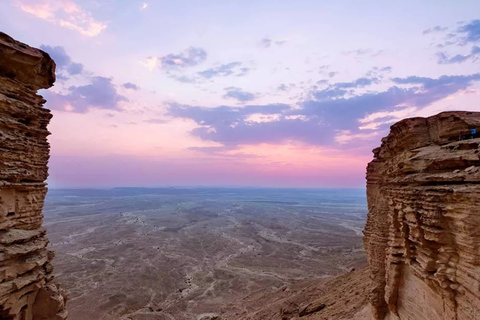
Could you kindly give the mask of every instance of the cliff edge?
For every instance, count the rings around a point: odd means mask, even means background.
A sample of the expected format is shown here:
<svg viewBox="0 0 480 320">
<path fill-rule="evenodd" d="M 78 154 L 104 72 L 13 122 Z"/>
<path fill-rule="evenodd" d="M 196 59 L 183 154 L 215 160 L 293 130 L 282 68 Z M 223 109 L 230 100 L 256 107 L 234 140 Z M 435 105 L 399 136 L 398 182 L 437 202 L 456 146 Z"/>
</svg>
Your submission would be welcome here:
<svg viewBox="0 0 480 320">
<path fill-rule="evenodd" d="M 364 243 L 368 258 L 373 287 L 370 297 L 374 319 L 468 320 L 480 319 L 480 139 L 478 134 L 470 135 L 471 129 L 480 129 L 480 112 L 444 112 L 432 117 L 405 119 L 392 126 L 390 134 L 382 140 L 382 146 L 374 150 L 374 159 L 367 167 L 367 192 L 369 212 L 364 234 Z"/>
<path fill-rule="evenodd" d="M 61 320 L 67 317 L 64 297 L 53 280 L 51 262 L 54 253 L 46 249 L 48 242 L 45 230 L 42 226 L 42 210 L 47 190 L 45 182 L 48 174 L 49 145 L 47 141 L 48 132 L 47 126 L 51 118 L 50 111 L 42 107 L 45 100 L 35 92 L 40 89 L 51 87 L 55 80 L 55 64 L 47 53 L 19 42 L 0 32 L 0 319 L 13 320 Z"/>
</svg>

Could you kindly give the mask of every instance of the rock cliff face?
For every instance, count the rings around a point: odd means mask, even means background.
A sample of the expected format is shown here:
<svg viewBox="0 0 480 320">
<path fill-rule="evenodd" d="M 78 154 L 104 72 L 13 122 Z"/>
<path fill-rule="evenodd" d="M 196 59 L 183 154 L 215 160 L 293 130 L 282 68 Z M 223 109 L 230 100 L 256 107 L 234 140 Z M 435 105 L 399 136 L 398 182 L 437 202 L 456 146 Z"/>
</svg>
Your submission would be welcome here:
<svg viewBox="0 0 480 320">
<path fill-rule="evenodd" d="M 0 32 L 0 319 L 21 320 L 65 319 L 67 315 L 64 305 L 64 298 L 53 280 L 51 260 L 54 254 L 46 249 L 48 242 L 45 230 L 42 226 L 42 210 L 47 189 L 45 183 L 48 173 L 49 150 L 47 125 L 51 118 L 51 113 L 42 107 L 45 100 L 35 92 L 39 89 L 51 87 L 55 80 L 55 62 L 45 53 L 16 41 Z"/>
<path fill-rule="evenodd" d="M 445 112 L 432 117 L 406 119 L 392 126 L 390 134 L 382 140 L 382 146 L 374 150 L 374 159 L 367 167 L 367 191 L 369 211 L 364 240 L 370 266 L 373 288 L 370 297 L 374 319 L 438 320 L 442 319 L 457 320 L 480 319 L 480 138 L 466 139 L 459 142 L 459 133 L 474 128 L 480 129 L 480 113 L 468 112 Z"/>
</svg>

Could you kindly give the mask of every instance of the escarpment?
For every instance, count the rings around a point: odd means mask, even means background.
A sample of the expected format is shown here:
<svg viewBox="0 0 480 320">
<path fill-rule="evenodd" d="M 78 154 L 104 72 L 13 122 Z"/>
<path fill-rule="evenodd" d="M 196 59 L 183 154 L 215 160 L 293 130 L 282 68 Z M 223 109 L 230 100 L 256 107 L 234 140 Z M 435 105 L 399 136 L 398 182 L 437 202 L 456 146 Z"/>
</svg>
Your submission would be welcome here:
<svg viewBox="0 0 480 320">
<path fill-rule="evenodd" d="M 406 119 L 392 126 L 390 134 L 382 140 L 382 146 L 374 150 L 374 159 L 367 167 L 367 192 L 369 211 L 364 242 L 370 266 L 373 289 L 370 295 L 374 319 L 468 320 L 480 319 L 480 137 L 476 134 L 470 134 L 471 129 L 480 128 L 480 113 L 470 112 L 444 112 L 432 117 Z"/>
<path fill-rule="evenodd" d="M 55 62 L 45 53 L 14 40 L 4 33 L 0 33 L 0 319 L 21 320 L 65 319 L 67 315 L 65 308 L 65 300 L 61 292 L 53 280 L 51 262 L 54 254 L 47 249 L 48 240 L 45 231 L 42 227 L 42 210 L 47 189 L 45 183 L 48 173 L 49 145 L 47 141 L 48 132 L 47 125 L 52 117 L 50 111 L 42 107 L 45 100 L 35 92 L 39 89 L 51 87 L 55 80 Z"/>
</svg>

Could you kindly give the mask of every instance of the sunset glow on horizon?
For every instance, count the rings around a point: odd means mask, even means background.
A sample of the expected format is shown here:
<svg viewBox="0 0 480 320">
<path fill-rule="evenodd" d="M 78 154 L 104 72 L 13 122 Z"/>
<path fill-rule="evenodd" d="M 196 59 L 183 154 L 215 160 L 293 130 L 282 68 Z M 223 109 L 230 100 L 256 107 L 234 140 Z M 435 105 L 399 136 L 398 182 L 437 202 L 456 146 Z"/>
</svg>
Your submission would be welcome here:
<svg viewBox="0 0 480 320">
<path fill-rule="evenodd" d="M 442 111 L 457 110 L 480 111 L 480 2 L 463 0 L 461 5 L 449 1 L 427 2 L 407 1 L 392 3 L 373 1 L 294 1 L 212 0 L 207 3 L 193 0 L 164 1 L 64 0 L 9 0 L 0 2 L 0 30 L 18 40 L 48 52 L 57 63 L 57 81 L 51 89 L 39 91 L 54 116 L 49 126 L 51 150 L 49 187 L 69 187 L 252 186 L 275 187 L 364 187 L 365 169 L 372 156 L 371 150 L 378 146 L 392 124 L 407 117 L 432 115 Z"/>
</svg>

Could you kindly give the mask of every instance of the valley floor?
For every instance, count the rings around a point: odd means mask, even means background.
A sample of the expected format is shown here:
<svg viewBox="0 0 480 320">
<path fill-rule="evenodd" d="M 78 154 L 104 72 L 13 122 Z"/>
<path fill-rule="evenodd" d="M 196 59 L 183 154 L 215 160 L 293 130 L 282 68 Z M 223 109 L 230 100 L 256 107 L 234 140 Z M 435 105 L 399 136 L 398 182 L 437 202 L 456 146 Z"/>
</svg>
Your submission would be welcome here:
<svg viewBox="0 0 480 320">
<path fill-rule="evenodd" d="M 351 269 L 366 266 L 360 231 L 363 227 L 366 211 L 363 192 L 359 191 L 308 191 L 204 189 L 115 189 L 111 190 L 51 190 L 45 208 L 45 225 L 52 243 L 51 248 L 57 253 L 54 263 L 58 281 L 69 293 L 68 307 L 71 320 L 166 319 L 184 320 L 201 319 L 265 319 L 281 319 L 278 308 L 285 304 L 286 312 L 297 312 L 288 306 L 298 299 L 306 301 L 320 294 L 332 279 L 332 275 L 344 274 Z M 352 311 L 359 311 L 359 303 L 352 304 Z M 323 313 L 336 307 L 330 305 Z M 290 319 L 285 312 L 283 319 Z"/>
</svg>

